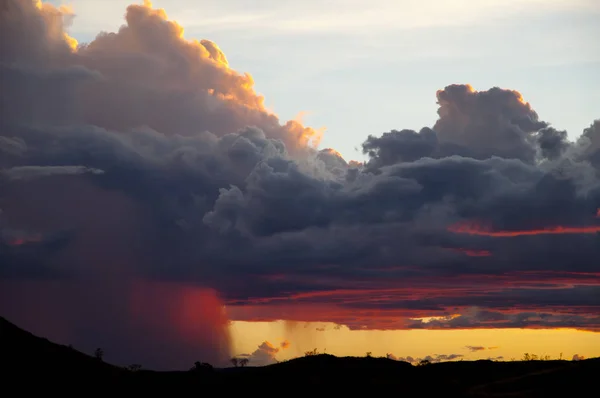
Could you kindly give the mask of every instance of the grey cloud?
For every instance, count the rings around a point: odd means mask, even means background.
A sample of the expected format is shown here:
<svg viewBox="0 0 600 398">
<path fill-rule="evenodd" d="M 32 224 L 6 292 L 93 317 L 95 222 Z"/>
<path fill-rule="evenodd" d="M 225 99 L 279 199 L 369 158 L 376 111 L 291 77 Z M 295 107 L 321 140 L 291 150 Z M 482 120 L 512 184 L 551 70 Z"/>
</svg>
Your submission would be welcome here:
<svg viewBox="0 0 600 398">
<path fill-rule="evenodd" d="M 482 346 L 465 346 L 469 351 L 474 352 L 486 350 L 486 347 Z"/>
<path fill-rule="evenodd" d="M 363 144 L 362 148 L 364 153 L 369 155 L 370 159 L 369 165 L 376 168 L 401 162 L 411 162 L 426 157 L 432 156 L 438 145 L 437 133 L 427 127 L 418 132 L 410 130 L 393 131 L 382 134 L 381 137 L 370 135 Z"/>
<path fill-rule="evenodd" d="M 4 170 L 0 171 L 0 175 L 3 175 L 9 179 L 14 180 L 30 180 L 30 179 L 47 177 L 55 175 L 77 175 L 86 173 L 97 174 L 104 174 L 103 170 L 85 167 L 86 166 L 17 166 Z"/>
<path fill-rule="evenodd" d="M 349 165 L 342 157 L 342 156 L 333 149 L 329 148 L 318 151 L 316 159 L 322 164 L 326 171 L 337 177 L 345 177 L 348 171 Z"/>
<path fill-rule="evenodd" d="M 550 127 L 547 127 L 540 130 L 537 134 L 537 140 L 543 157 L 549 159 L 556 159 L 566 151 L 569 146 L 569 143 L 567 139 L 567 131 L 560 131 Z"/>
<path fill-rule="evenodd" d="M 579 147 L 582 150 L 580 155 L 582 159 L 590 161 L 596 168 L 600 168 L 600 119 L 593 122 L 589 127 L 585 129 L 578 141 Z"/>
<path fill-rule="evenodd" d="M 17 137 L 10 137 L 0 136 L 0 150 L 3 154 L 3 156 L 13 155 L 14 156 L 21 155 L 27 150 L 25 142 L 21 139 Z"/>
<path fill-rule="evenodd" d="M 63 30 L 66 20 L 70 15 L 48 4 L 44 4 L 39 10 L 32 1 L 26 1 L 7 1 L 3 2 L 2 24 L 0 30 L 2 57 L 3 62 L 11 62 L 18 61 L 42 65 L 54 64 L 69 56 L 70 50 L 68 42 L 64 40 Z"/>
<path fill-rule="evenodd" d="M 439 141 L 463 146 L 468 151 L 463 154 L 479 158 L 493 156 L 499 156 L 509 158 L 515 158 L 528 162 L 533 161 L 535 154 L 535 148 L 532 142 L 537 131 L 547 126 L 546 122 L 539 120 L 537 114 L 528 103 L 524 102 L 520 93 L 512 90 L 504 90 L 496 87 L 486 91 L 475 91 L 470 85 L 451 85 L 437 92 L 439 118 L 432 129 L 438 133 Z"/>
</svg>

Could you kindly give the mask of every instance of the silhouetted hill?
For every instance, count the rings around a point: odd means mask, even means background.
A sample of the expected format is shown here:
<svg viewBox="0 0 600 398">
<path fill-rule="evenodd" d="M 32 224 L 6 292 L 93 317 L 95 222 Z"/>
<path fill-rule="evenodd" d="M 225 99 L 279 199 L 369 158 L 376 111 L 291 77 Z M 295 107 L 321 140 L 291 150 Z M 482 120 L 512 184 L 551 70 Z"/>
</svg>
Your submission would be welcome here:
<svg viewBox="0 0 600 398">
<path fill-rule="evenodd" d="M 532 397 L 585 395 L 595 387 L 592 383 L 600 372 L 600 358 L 576 362 L 566 361 L 518 361 L 514 362 L 466 361 L 414 366 L 404 362 L 372 357 L 337 357 L 325 354 L 299 358 L 269 366 L 219 369 L 203 366 L 194 371 L 162 372 L 143 370 L 133 372 L 107 363 L 66 346 L 56 344 L 27 332 L 0 317 L 0 364 L 2 385 L 5 389 L 12 384 L 17 385 L 21 394 L 43 388 L 45 393 L 53 392 L 115 390 L 155 393 L 160 391 L 175 395 L 219 391 L 223 393 L 252 392 L 258 390 L 261 394 L 351 392 L 394 393 L 400 396 L 442 394 L 453 397 Z"/>
<path fill-rule="evenodd" d="M 67 346 L 56 344 L 46 339 L 35 336 L 28 332 L 23 330 L 4 319 L 0 316 L 0 365 L 4 376 L 28 374 L 33 375 L 73 375 L 79 377 L 101 378 L 126 376 L 124 369 L 106 363 Z"/>
</svg>

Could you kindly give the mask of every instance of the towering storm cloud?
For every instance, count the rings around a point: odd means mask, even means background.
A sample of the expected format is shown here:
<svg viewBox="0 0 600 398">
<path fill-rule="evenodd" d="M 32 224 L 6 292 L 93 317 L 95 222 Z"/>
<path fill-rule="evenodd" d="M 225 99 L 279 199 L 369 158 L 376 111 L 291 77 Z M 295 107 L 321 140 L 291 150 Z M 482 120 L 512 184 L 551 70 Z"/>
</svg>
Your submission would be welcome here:
<svg viewBox="0 0 600 398">
<path fill-rule="evenodd" d="M 419 131 L 395 130 L 367 137 L 362 147 L 368 162 L 347 162 L 333 149 L 317 150 L 320 133 L 295 121 L 283 122 L 266 109 L 250 75 L 235 72 L 216 43 L 184 39 L 183 28 L 149 3 L 127 7 L 124 25 L 115 33 L 101 33 L 91 43 L 77 44 L 64 30 L 73 15 L 70 10 L 28 0 L 5 0 L 0 17 L 0 314 L 38 333 L 90 350 L 102 345 L 108 359 L 154 367 L 186 368 L 197 360 L 220 364 L 228 358 L 227 320 L 263 320 L 330 321 L 356 328 L 572 327 L 600 331 L 600 273 L 596 264 L 600 251 L 600 121 L 593 122 L 574 143 L 539 116 L 517 91 L 495 88 L 479 92 L 469 85 L 451 85 L 437 92 L 439 120 Z"/>
</svg>

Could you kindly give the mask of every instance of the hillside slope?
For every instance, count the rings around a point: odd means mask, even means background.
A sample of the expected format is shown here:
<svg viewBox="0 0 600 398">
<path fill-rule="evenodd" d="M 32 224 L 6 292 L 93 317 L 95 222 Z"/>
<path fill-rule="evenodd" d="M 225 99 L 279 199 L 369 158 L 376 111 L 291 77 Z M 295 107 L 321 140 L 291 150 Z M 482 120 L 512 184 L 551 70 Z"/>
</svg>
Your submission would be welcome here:
<svg viewBox="0 0 600 398">
<path fill-rule="evenodd" d="M 70 375 L 95 379 L 122 377 L 126 372 L 122 369 L 106 363 L 69 347 L 51 342 L 46 339 L 36 336 L 20 328 L 0 316 L 0 364 L 3 376 L 8 377 L 26 375 L 40 375 L 58 377 L 62 375 Z"/>
</svg>

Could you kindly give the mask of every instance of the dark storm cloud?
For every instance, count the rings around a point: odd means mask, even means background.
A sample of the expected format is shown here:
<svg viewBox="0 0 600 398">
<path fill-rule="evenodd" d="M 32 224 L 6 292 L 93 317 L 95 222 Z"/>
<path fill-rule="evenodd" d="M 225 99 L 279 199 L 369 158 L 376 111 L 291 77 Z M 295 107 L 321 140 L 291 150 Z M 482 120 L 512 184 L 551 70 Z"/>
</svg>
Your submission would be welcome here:
<svg viewBox="0 0 600 398">
<path fill-rule="evenodd" d="M 409 324 L 409 328 L 445 329 L 454 328 L 523 328 L 527 327 L 546 328 L 557 328 L 572 327 L 581 329 L 597 331 L 600 320 L 599 316 L 588 316 L 576 314 L 564 314 L 538 311 L 534 312 L 524 312 L 511 313 L 484 311 L 475 309 L 453 318 L 425 322 L 419 320 Z"/>
<path fill-rule="evenodd" d="M 1 303 L 20 302 L 21 315 L 32 308 L 42 308 L 23 295 L 28 282 L 41 276 L 58 286 L 65 282 L 72 305 L 105 306 L 102 318 L 81 310 L 60 315 L 77 330 L 88 330 L 74 320 L 83 319 L 101 329 L 103 322 L 130 325 L 132 330 L 159 328 L 147 344 L 172 340 L 189 361 L 198 360 L 183 341 L 196 331 L 207 338 L 194 348 L 211 361 L 226 359 L 227 338 L 215 289 L 237 320 L 241 315 L 232 306 L 262 307 L 256 318 L 274 319 L 293 315 L 267 306 L 287 301 L 326 308 L 293 314 L 301 320 L 335 321 L 355 328 L 525 326 L 570 326 L 598 330 L 598 276 L 595 260 L 600 255 L 597 210 L 600 206 L 600 128 L 597 120 L 575 143 L 541 119 L 518 92 L 497 88 L 478 92 L 468 85 L 451 85 L 437 92 L 439 120 L 432 126 L 417 131 L 397 130 L 366 138 L 362 148 L 369 158 L 365 165 L 345 161 L 334 149 L 314 150 L 319 133 L 296 122 L 283 123 L 265 109 L 250 76 L 235 72 L 214 42 L 184 40 L 182 28 L 148 5 L 128 7 L 125 25 L 116 33 L 101 33 L 93 42 L 76 47 L 62 28 L 67 13 L 48 5 L 11 0 L 1 15 L 0 206 L 2 210 L 1 283 L 9 287 L 0 293 Z M 39 293 L 54 312 L 62 307 L 59 287 L 44 288 Z M 98 282 L 94 295 L 78 302 L 82 289 L 67 284 L 81 280 Z M 156 326 L 173 321 L 175 311 L 182 322 L 175 335 Z M 73 337 L 72 331 L 56 331 L 56 335 L 78 338 L 85 345 L 95 344 L 87 333 Z M 542 234 L 546 228 L 575 227 L 579 233 Z M 429 322 L 409 319 L 460 313 L 458 317 Z M 132 335 L 121 330 L 112 337 L 124 348 Z M 212 320 L 209 328 L 198 327 L 196 311 Z M 22 320 L 35 330 L 37 314 Z M 161 284 L 193 284 L 178 290 Z M 183 302 L 195 303 L 195 308 L 181 307 Z M 473 315 L 470 306 L 482 309 Z"/>
<path fill-rule="evenodd" d="M 2 176 L 12 180 L 27 180 L 37 178 L 46 177 L 54 175 L 75 175 L 87 173 L 98 174 L 102 174 L 104 171 L 97 169 L 92 169 L 82 166 L 16 166 L 2 171 Z"/>
<path fill-rule="evenodd" d="M 428 128 L 424 128 L 418 133 L 411 130 L 393 131 L 382 134 L 381 137 L 369 136 L 363 144 L 363 153 L 368 154 L 371 160 L 369 165 L 375 168 L 388 165 L 392 165 L 401 162 L 409 162 L 417 160 L 424 157 L 431 157 L 438 146 L 437 134 L 432 130 Z"/>
<path fill-rule="evenodd" d="M 567 131 L 560 131 L 550 127 L 546 127 L 538 132 L 537 140 L 543 157 L 549 159 L 554 159 L 559 158 L 568 147 L 569 145 L 567 138 Z"/>
</svg>

